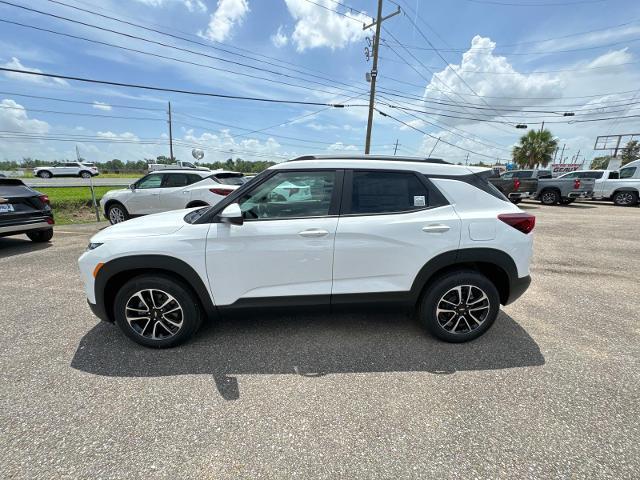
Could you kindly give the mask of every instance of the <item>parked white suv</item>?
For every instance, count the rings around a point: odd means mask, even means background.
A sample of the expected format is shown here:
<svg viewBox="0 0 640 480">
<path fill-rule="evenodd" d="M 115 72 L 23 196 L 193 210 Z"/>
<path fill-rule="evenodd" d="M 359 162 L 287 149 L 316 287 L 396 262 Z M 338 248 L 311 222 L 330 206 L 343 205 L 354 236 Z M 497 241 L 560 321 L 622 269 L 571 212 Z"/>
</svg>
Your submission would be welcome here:
<svg viewBox="0 0 640 480">
<path fill-rule="evenodd" d="M 84 178 L 88 178 L 99 175 L 99 171 L 94 163 L 82 162 L 67 162 L 65 163 L 55 163 L 51 166 L 41 167 L 37 167 L 33 169 L 33 175 L 42 178 L 50 178 L 54 176 L 78 176 Z"/>
<path fill-rule="evenodd" d="M 243 175 L 237 172 L 200 170 L 191 170 L 187 171 L 181 170 L 164 170 L 153 172 L 143 177 L 126 189 L 113 190 L 106 193 L 100 200 L 101 208 L 106 218 L 113 224 L 119 223 L 134 217 L 172 210 L 215 205 L 223 198 L 244 183 Z"/>
<path fill-rule="evenodd" d="M 447 164 L 441 161 L 392 157 L 306 157 L 271 167 L 214 206 L 158 214 L 105 228 L 91 239 L 88 249 L 78 260 L 90 307 L 99 318 L 116 323 L 132 340 L 150 347 L 170 347 L 193 336 L 203 319 L 239 307 L 300 306 L 323 306 L 359 303 L 375 305 L 387 302 L 417 308 L 419 319 L 437 338 L 459 343 L 481 336 L 494 322 L 501 304 L 508 304 L 520 296 L 530 284 L 529 267 L 535 217 L 520 210 L 487 182 L 491 170 Z M 311 193 L 299 195 L 296 187 Z"/>
</svg>

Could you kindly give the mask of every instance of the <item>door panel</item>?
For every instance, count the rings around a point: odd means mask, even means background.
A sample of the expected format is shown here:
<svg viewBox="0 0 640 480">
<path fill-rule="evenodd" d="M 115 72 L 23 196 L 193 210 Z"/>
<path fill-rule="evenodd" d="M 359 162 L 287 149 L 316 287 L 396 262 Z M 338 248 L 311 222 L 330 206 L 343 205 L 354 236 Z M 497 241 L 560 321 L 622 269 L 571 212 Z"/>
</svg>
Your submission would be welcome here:
<svg viewBox="0 0 640 480">
<path fill-rule="evenodd" d="M 142 215 L 160 212 L 161 210 L 159 201 L 162 183 L 164 174 L 150 174 L 136 182 L 136 188 L 132 190 L 125 204 L 126 207 L 130 214 L 137 215 Z"/>
<path fill-rule="evenodd" d="M 326 295 L 328 301 L 331 291 L 334 238 L 337 224 L 337 217 L 320 218 L 249 221 L 240 226 L 218 223 L 212 224 L 209 231 L 206 250 L 209 281 L 217 305 L 229 305 L 240 299 L 263 297 L 279 297 L 317 295 Z"/>
<path fill-rule="evenodd" d="M 396 214 L 364 216 L 350 216 L 340 217 L 336 233 L 334 263 L 333 294 L 409 291 L 418 272 L 430 259 L 441 253 L 457 249 L 460 241 L 460 221 L 452 206 L 448 205 L 432 209 Z"/>
<path fill-rule="evenodd" d="M 342 182 L 342 171 L 326 170 L 306 171 L 276 171 L 242 195 L 237 201 L 245 221 L 240 226 L 223 223 L 215 223 L 210 227 L 206 250 L 209 281 L 217 305 L 230 305 L 237 301 L 266 297 L 290 297 L 315 296 L 318 303 L 329 304 L 331 289 L 335 232 L 338 224 L 337 214 Z"/>
</svg>

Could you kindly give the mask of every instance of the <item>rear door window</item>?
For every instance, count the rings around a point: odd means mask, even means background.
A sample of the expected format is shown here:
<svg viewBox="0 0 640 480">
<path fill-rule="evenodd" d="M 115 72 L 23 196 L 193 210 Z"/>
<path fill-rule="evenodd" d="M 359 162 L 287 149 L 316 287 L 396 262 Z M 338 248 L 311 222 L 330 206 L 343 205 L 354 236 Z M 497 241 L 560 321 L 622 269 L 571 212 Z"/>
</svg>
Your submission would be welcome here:
<svg viewBox="0 0 640 480">
<path fill-rule="evenodd" d="M 350 199 L 350 208 L 344 213 L 361 215 L 372 214 L 397 213 L 419 210 L 429 207 L 429 191 L 425 185 L 414 172 L 359 171 L 355 170 L 353 174 Z"/>
<path fill-rule="evenodd" d="M 619 174 L 619 178 L 622 179 L 628 178 L 632 178 L 635 173 L 636 169 L 636 167 L 630 167 L 628 168 L 624 168 L 620 170 Z"/>
</svg>

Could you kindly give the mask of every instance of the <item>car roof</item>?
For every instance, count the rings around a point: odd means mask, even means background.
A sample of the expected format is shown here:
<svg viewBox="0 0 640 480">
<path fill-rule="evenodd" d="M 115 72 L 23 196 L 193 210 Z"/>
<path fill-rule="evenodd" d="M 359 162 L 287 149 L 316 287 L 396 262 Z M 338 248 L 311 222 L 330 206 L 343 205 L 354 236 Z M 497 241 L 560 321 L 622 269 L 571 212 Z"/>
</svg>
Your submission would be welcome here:
<svg viewBox="0 0 640 480">
<path fill-rule="evenodd" d="M 198 174 L 203 177 L 210 176 L 212 172 L 208 170 L 186 169 L 163 169 L 161 170 L 156 170 L 148 173 L 153 174 L 176 173 L 193 173 Z"/>
<path fill-rule="evenodd" d="M 441 159 L 431 159 L 416 157 L 367 155 L 336 155 L 308 155 L 274 165 L 269 169 L 284 170 L 299 168 L 345 168 L 395 170 L 409 170 L 432 175 L 453 175 L 457 176 L 489 171 L 489 168 L 464 166 L 451 164 Z"/>
</svg>

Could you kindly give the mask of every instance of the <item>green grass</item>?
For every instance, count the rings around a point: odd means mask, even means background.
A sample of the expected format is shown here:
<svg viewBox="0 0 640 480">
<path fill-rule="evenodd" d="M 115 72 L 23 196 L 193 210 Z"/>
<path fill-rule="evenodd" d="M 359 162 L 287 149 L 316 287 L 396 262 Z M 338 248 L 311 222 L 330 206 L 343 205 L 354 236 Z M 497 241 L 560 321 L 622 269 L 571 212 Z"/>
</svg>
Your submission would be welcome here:
<svg viewBox="0 0 640 480">
<path fill-rule="evenodd" d="M 56 224 L 63 225 L 67 224 L 96 222 L 95 211 L 92 205 L 91 194 L 90 188 L 86 187 L 41 188 L 36 186 L 37 191 L 48 196 L 54 213 Z M 106 192 L 114 189 L 114 187 L 94 187 L 97 203 Z"/>
</svg>

